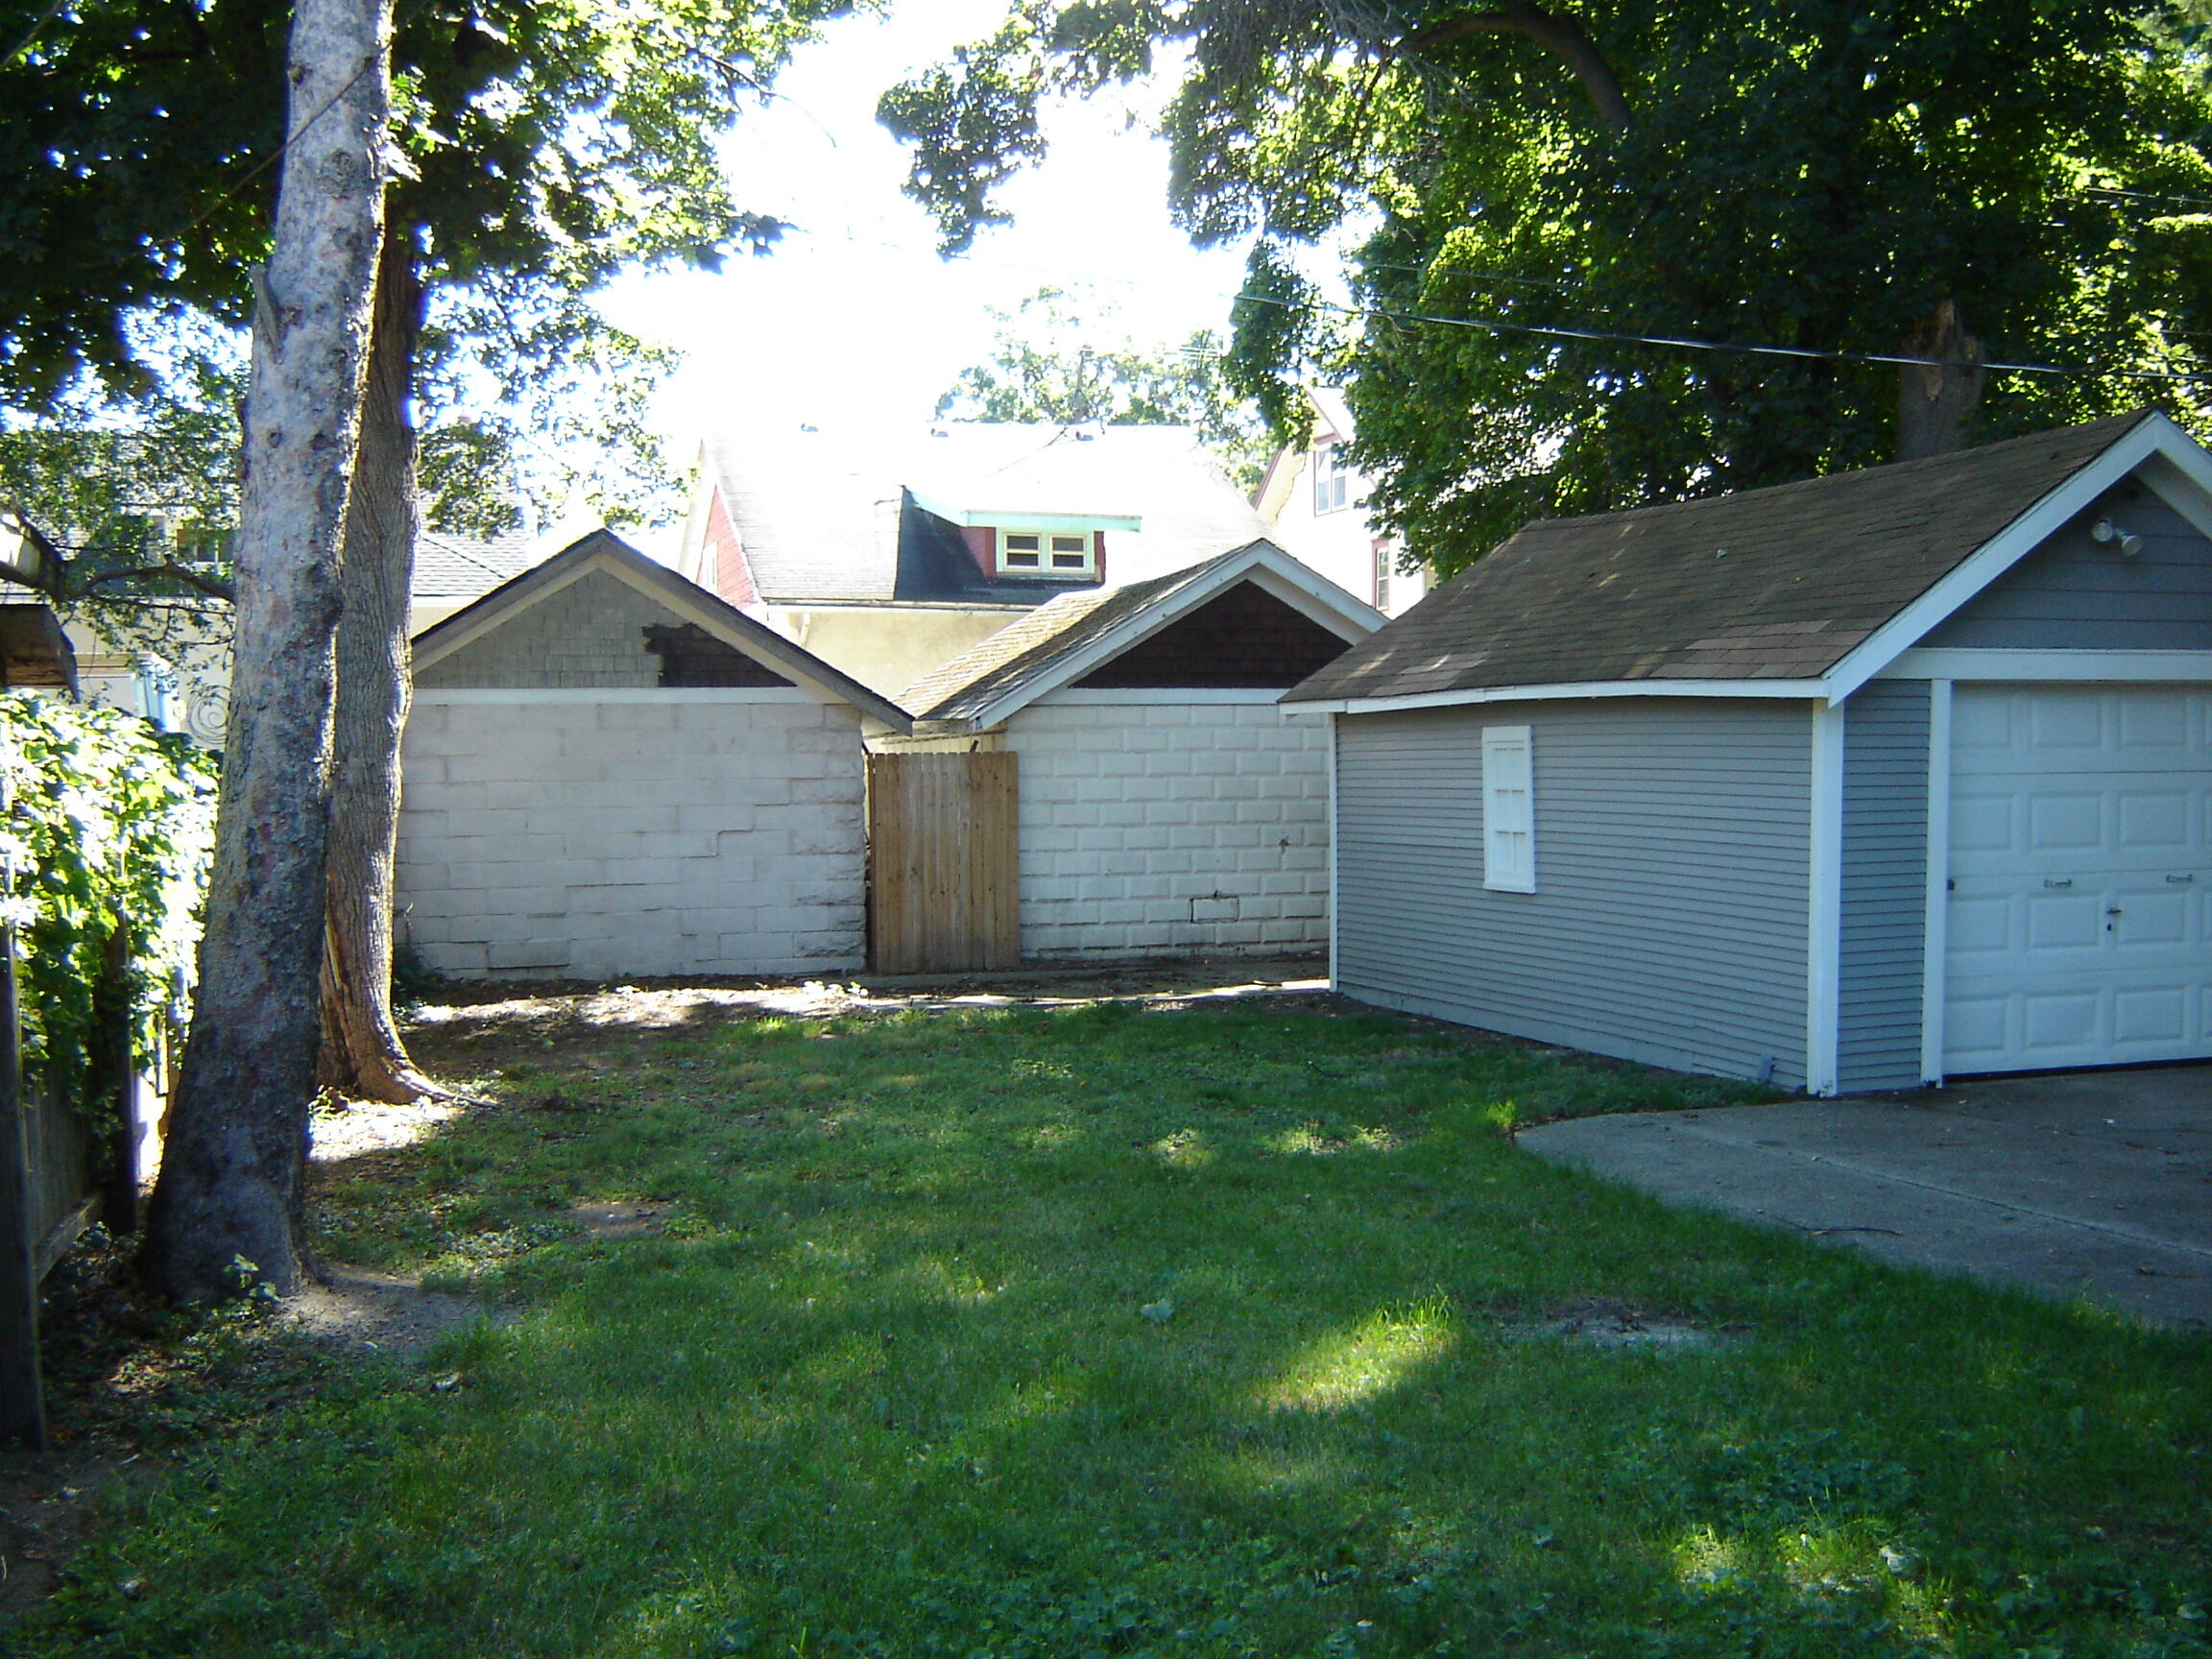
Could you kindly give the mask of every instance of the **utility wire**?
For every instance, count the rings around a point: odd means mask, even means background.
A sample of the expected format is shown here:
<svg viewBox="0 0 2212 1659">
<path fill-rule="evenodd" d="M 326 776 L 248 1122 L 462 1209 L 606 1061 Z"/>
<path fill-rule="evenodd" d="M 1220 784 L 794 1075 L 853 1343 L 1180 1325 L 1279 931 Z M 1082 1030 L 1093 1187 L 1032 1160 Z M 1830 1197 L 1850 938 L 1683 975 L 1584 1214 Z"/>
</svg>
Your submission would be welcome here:
<svg viewBox="0 0 2212 1659">
<path fill-rule="evenodd" d="M 1293 301 L 1244 291 L 1233 297 L 1235 301 L 1272 305 L 1285 310 L 1318 309 L 1364 319 L 1459 327 L 1490 332 L 1625 345 L 1640 345 L 1707 352 L 1861 364 L 1976 368 L 1991 373 L 2024 373 L 2077 378 L 2112 378 L 2159 383 L 2195 383 L 2212 380 L 2212 369 L 2191 373 L 2000 362 L 1982 362 L 1894 353 L 1860 352 L 1736 343 L 1508 322 L 1495 319 L 1450 317 L 1427 313 L 1346 305 L 1320 300 Z"/>
<path fill-rule="evenodd" d="M 340 103 L 365 76 L 390 58 L 388 45 L 386 50 L 370 56 L 328 98 L 283 136 L 275 149 L 219 194 L 175 234 L 179 241 L 207 221 L 263 173 L 283 159 L 291 148 L 305 136 L 309 129 Z M 404 16 L 393 19 L 388 39 L 415 22 L 431 5 L 433 0 L 417 0 Z"/>
<path fill-rule="evenodd" d="M 1264 304 L 1287 310 L 1315 309 L 1359 319 L 1443 326 L 1606 344 L 1638 345 L 1705 352 L 1889 366 L 1977 367 L 1990 373 L 2022 373 L 2082 379 L 2112 378 L 2153 383 L 2194 384 L 2212 380 L 2212 365 L 2194 372 L 2115 369 L 1995 361 L 1970 365 L 1959 360 L 1897 353 L 1861 352 L 1740 343 L 1556 325 L 1538 325 L 1490 318 L 1456 317 L 1402 309 L 1358 306 L 1318 299 L 1296 301 L 1242 290 L 1218 297 L 1230 302 Z M 1066 269 L 966 253 L 963 261 L 1070 280 Z M 913 253 L 918 247 L 885 238 L 865 238 L 849 231 L 832 239 L 853 246 Z M 1137 279 L 1084 274 L 1081 280 L 1141 290 L 1159 287 Z"/>
</svg>

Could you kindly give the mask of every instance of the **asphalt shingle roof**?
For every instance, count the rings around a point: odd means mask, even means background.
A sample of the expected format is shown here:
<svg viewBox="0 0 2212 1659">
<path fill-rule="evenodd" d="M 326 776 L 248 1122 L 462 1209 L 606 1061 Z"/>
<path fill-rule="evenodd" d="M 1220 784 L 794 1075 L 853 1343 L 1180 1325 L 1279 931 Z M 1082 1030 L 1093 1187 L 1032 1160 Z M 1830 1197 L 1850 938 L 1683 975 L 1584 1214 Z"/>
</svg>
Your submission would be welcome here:
<svg viewBox="0 0 2212 1659">
<path fill-rule="evenodd" d="M 517 530 L 488 540 L 424 529 L 418 535 L 411 597 L 418 602 L 466 601 L 472 600 L 531 567 L 535 563 L 531 539 Z"/>
<path fill-rule="evenodd" d="M 2144 411 L 1936 457 L 1693 501 L 1588 517 L 1535 521 L 1286 696 L 1286 702 L 1381 698 L 1515 686 L 1653 680 L 1805 679 L 1822 674 L 2036 503 L 2148 417 Z"/>
<path fill-rule="evenodd" d="M 1062 594 L 999 630 L 907 687 L 898 700 L 920 720 L 972 719 L 1006 695 L 1038 678 L 1048 676 L 1069 659 L 1116 626 L 1179 592 L 1203 582 L 1218 567 L 1241 557 L 1249 548 L 1242 546 L 1185 569 L 1116 589 Z"/>
</svg>

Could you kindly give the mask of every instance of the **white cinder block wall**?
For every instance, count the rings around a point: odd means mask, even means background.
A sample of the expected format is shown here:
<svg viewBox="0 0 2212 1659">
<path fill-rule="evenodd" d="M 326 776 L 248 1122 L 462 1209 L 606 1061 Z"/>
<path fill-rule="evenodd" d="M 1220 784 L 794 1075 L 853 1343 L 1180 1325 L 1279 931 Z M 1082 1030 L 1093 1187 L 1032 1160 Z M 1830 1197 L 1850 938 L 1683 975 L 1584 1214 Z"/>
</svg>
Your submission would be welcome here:
<svg viewBox="0 0 2212 1659">
<path fill-rule="evenodd" d="M 1284 720 L 1275 705 L 1276 691 L 1181 691 L 1067 690 L 1040 700 L 1008 721 L 1005 745 L 1020 755 L 1021 930 L 1024 958 L 1137 956 L 1193 951 L 1249 954 L 1323 948 L 1327 943 L 1328 726 L 1324 720 Z"/>
<path fill-rule="evenodd" d="M 438 972 L 463 975 L 508 974 L 593 978 L 706 974 L 780 974 L 856 970 L 865 962 L 863 760 L 856 709 L 783 687 L 749 689 L 418 690 L 402 746 L 404 785 L 397 884 L 404 936 Z"/>
</svg>

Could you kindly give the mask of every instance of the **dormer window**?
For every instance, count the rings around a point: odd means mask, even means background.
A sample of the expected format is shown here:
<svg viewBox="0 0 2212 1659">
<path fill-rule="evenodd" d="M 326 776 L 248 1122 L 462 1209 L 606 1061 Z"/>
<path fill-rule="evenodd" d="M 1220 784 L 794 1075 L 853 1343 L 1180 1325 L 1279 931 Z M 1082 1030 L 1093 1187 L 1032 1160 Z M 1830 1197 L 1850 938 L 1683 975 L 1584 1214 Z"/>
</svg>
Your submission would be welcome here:
<svg viewBox="0 0 2212 1659">
<path fill-rule="evenodd" d="M 1088 532 L 1012 528 L 1000 528 L 998 533 L 997 573 L 1007 576 L 1087 577 L 1096 573 L 1094 536 Z"/>
<path fill-rule="evenodd" d="M 1317 446 L 1313 452 L 1311 467 L 1313 493 L 1312 511 L 1316 517 L 1342 510 L 1350 504 L 1352 471 L 1340 462 L 1337 445 L 1332 441 Z"/>
</svg>

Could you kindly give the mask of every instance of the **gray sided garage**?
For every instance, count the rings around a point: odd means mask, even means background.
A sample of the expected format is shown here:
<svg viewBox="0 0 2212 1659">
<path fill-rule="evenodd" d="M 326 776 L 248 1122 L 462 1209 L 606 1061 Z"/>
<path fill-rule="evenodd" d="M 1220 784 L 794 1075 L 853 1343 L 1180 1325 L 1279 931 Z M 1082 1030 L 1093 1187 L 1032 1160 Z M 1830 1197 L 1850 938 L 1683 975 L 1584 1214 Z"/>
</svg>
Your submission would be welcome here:
<svg viewBox="0 0 2212 1659">
<path fill-rule="evenodd" d="M 2212 1057 L 2212 459 L 2162 417 L 2145 413 L 1938 458 L 1670 507 L 1532 525 L 1288 696 L 1334 723 L 1334 974 L 1340 989 L 1368 1000 L 1627 1057 L 1831 1093 L 1907 1086 L 1969 1073 Z"/>
<path fill-rule="evenodd" d="M 594 534 L 417 637 L 414 701 L 402 745 L 403 793 L 397 881 L 404 937 L 439 973 L 584 977 L 850 972 L 865 953 L 864 716 L 903 730 L 905 715 L 833 668 L 605 533 Z"/>
</svg>

